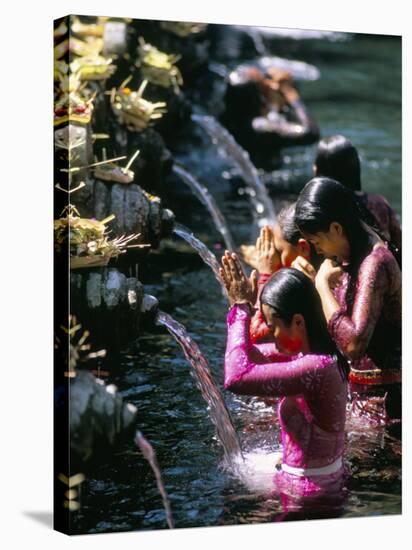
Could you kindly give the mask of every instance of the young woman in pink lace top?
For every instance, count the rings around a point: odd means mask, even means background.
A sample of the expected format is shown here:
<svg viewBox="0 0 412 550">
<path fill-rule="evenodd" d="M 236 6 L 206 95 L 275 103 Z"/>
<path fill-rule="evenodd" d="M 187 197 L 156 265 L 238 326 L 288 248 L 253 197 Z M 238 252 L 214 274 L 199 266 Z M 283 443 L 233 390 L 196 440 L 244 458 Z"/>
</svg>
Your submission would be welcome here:
<svg viewBox="0 0 412 550">
<path fill-rule="evenodd" d="M 383 417 L 399 418 L 401 411 L 401 274 L 397 261 L 385 242 L 362 221 L 353 193 L 341 184 L 328 178 L 314 178 L 305 186 L 296 203 L 295 220 L 304 237 L 314 245 L 318 253 L 326 257 L 316 275 L 315 284 L 320 296 L 324 313 L 330 333 L 342 353 L 350 363 L 349 381 L 352 392 L 360 397 L 381 399 L 386 402 L 386 408 L 382 412 Z"/>
<path fill-rule="evenodd" d="M 275 473 L 274 480 L 280 492 L 301 497 L 319 497 L 331 492 L 341 493 L 344 475 L 342 459 L 345 437 L 344 432 L 347 391 L 346 378 L 338 359 L 336 349 L 327 331 L 318 294 L 312 282 L 298 270 L 285 268 L 275 273 L 265 286 L 260 296 L 261 312 L 274 337 L 277 350 L 270 344 L 252 344 L 250 337 L 250 324 L 254 309 L 256 274 L 252 274 L 251 280 L 247 279 L 236 255 L 226 252 L 222 260 L 221 274 L 227 290 L 231 305 L 227 318 L 227 341 L 224 372 L 224 388 L 243 395 L 282 397 L 278 408 L 283 451 L 281 468 Z"/>
</svg>

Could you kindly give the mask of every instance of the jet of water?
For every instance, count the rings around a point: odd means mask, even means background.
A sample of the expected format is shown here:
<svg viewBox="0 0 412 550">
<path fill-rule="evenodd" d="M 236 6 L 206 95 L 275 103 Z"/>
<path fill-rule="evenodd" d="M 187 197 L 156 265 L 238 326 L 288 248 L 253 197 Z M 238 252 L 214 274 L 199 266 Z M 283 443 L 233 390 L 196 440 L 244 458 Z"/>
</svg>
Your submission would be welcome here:
<svg viewBox="0 0 412 550">
<path fill-rule="evenodd" d="M 247 32 L 252 39 L 257 52 L 260 56 L 264 56 L 266 54 L 267 50 L 265 45 L 261 34 L 257 31 L 255 27 L 248 27 L 246 32 Z"/>
<path fill-rule="evenodd" d="M 207 361 L 197 344 L 188 333 L 185 327 L 166 313 L 159 311 L 157 315 L 157 323 L 166 327 L 169 332 L 181 347 L 191 367 L 191 373 L 206 403 L 210 417 L 216 429 L 218 439 L 223 447 L 226 464 L 236 469 L 242 456 L 241 449 L 237 434 L 222 395 L 215 382 L 212 375 Z"/>
<path fill-rule="evenodd" d="M 149 463 L 154 473 L 158 489 L 161 496 L 166 514 L 166 518 L 169 528 L 174 528 L 174 521 L 168 496 L 162 480 L 160 469 L 157 460 L 156 454 L 152 446 L 147 439 L 143 436 L 141 432 L 137 431 L 135 438 L 135 443 L 140 449 L 143 455 Z"/>
<path fill-rule="evenodd" d="M 201 184 L 183 165 L 174 162 L 173 169 L 174 173 L 180 177 L 190 188 L 194 194 L 208 210 L 211 215 L 217 229 L 221 235 L 228 250 L 234 251 L 235 247 L 234 242 L 225 218 L 218 206 L 214 198 L 210 193 L 208 189 Z"/>
<path fill-rule="evenodd" d="M 192 120 L 200 125 L 209 135 L 221 154 L 223 154 L 233 162 L 240 171 L 246 184 L 246 191 L 250 199 L 252 206 L 252 211 L 255 221 L 259 228 L 265 225 L 276 225 L 276 216 L 273 203 L 264 184 L 259 177 L 256 167 L 252 163 L 248 154 L 235 140 L 233 137 L 214 117 L 194 114 L 193 113 Z"/>
<path fill-rule="evenodd" d="M 282 460 L 282 452 L 279 448 L 275 449 L 271 446 L 269 447 L 255 447 L 244 452 L 244 460 L 238 464 L 238 469 L 232 473 L 252 492 L 259 493 L 266 493 L 273 492 L 275 486 L 273 480 L 277 464 L 281 464 Z"/>
<path fill-rule="evenodd" d="M 180 224 L 176 223 L 174 228 L 173 233 L 179 236 L 192 246 L 192 248 L 196 250 L 202 259 L 212 270 L 217 280 L 221 286 L 226 296 L 226 291 L 222 280 L 219 272 L 220 266 L 218 261 L 215 256 L 203 242 L 199 239 L 187 228 Z"/>
</svg>

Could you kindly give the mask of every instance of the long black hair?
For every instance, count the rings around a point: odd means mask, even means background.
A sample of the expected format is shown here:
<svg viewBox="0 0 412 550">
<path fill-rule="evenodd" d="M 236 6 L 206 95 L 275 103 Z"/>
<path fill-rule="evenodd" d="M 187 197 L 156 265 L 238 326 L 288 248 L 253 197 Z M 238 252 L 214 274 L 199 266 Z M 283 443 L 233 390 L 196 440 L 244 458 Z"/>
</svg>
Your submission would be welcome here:
<svg viewBox="0 0 412 550">
<path fill-rule="evenodd" d="M 347 295 L 347 301 L 350 315 L 353 306 L 358 273 L 361 263 L 370 252 L 372 248 L 368 232 L 363 222 L 365 223 L 353 192 L 335 180 L 323 177 L 316 177 L 308 182 L 298 197 L 295 212 L 295 222 L 303 234 L 315 234 L 319 232 L 329 232 L 331 223 L 337 222 L 342 226 L 350 246 L 350 262 L 347 271 L 350 277 Z"/>
<path fill-rule="evenodd" d="M 302 234 L 315 234 L 319 232 L 328 232 L 332 223 L 337 222 L 342 226 L 349 243 L 351 252 L 351 265 L 360 264 L 369 251 L 370 247 L 369 235 L 366 229 L 353 192 L 337 181 L 324 177 L 315 177 L 305 185 L 298 198 L 295 210 L 295 222 Z"/>
<path fill-rule="evenodd" d="M 300 271 L 294 268 L 282 268 L 273 275 L 265 285 L 260 296 L 260 307 L 264 304 L 270 307 L 273 316 L 280 318 L 288 327 L 296 313 L 303 316 L 308 337 L 311 352 L 318 354 L 328 354 L 336 357 L 343 371 L 343 376 L 346 376 L 345 368 L 346 362 L 338 350 L 328 331 L 319 295 L 314 285 L 309 278 Z"/>
<path fill-rule="evenodd" d="M 359 156 L 356 148 L 348 139 L 341 135 L 335 135 L 323 139 L 319 142 L 315 161 L 316 175 L 330 178 L 338 181 L 353 191 L 361 191 L 361 166 Z"/>
</svg>

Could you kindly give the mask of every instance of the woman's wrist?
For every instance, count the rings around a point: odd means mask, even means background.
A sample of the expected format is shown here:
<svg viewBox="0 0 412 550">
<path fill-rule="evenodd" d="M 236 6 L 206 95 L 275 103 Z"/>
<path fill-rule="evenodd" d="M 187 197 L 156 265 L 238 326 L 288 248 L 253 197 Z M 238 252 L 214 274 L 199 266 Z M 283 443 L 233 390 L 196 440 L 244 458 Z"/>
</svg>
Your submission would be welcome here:
<svg viewBox="0 0 412 550">
<path fill-rule="evenodd" d="M 260 275 L 271 275 L 280 269 L 282 266 L 281 262 L 277 262 L 279 263 L 268 265 L 269 264 L 259 265 L 258 263 L 257 269 Z"/>
<path fill-rule="evenodd" d="M 315 282 L 315 286 L 320 297 L 322 305 L 322 309 L 327 323 L 329 322 L 334 313 L 340 309 L 339 303 L 337 302 L 333 292 L 329 285 L 329 281 L 323 278 L 317 282 Z"/>
<path fill-rule="evenodd" d="M 229 302 L 231 306 L 237 304 L 247 303 L 251 303 L 249 298 L 243 297 L 245 298 L 239 297 L 229 297 Z"/>
<path fill-rule="evenodd" d="M 245 306 L 249 308 L 252 313 L 254 310 L 254 308 L 250 301 L 248 300 L 246 300 L 240 299 L 235 301 L 230 304 L 230 308 L 234 307 L 235 306 Z"/>
<path fill-rule="evenodd" d="M 320 295 L 321 294 L 326 292 L 330 292 L 331 290 L 330 291 L 329 281 L 323 277 L 315 277 L 315 286 Z"/>
<path fill-rule="evenodd" d="M 251 303 L 249 299 L 239 299 L 235 301 L 235 303 L 236 305 L 247 304 L 251 305 Z"/>
</svg>

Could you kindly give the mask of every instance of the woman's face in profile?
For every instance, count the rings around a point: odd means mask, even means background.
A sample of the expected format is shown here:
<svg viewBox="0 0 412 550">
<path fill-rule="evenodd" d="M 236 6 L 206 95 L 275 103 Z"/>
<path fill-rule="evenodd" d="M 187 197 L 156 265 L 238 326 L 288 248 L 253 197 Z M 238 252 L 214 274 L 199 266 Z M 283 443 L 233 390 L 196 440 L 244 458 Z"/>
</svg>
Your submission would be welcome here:
<svg viewBox="0 0 412 550">
<path fill-rule="evenodd" d="M 289 326 L 281 319 L 279 317 L 273 316 L 271 307 L 266 304 L 261 304 L 261 312 L 266 324 L 271 330 L 277 347 L 280 352 L 285 354 L 294 355 L 298 353 L 302 350 L 303 340 L 299 331 L 293 319 Z"/>
<path fill-rule="evenodd" d="M 317 253 L 329 259 L 337 260 L 341 262 L 348 259 L 346 258 L 350 252 L 349 244 L 343 232 L 342 226 L 336 222 L 331 223 L 329 231 L 323 232 L 319 232 L 312 234 L 304 234 L 304 238 L 313 245 Z"/>
<path fill-rule="evenodd" d="M 279 225 L 276 225 L 273 230 L 275 248 L 279 254 L 282 266 L 285 267 L 291 267 L 292 263 L 296 258 L 300 254 L 296 248 L 283 238 L 283 235 Z"/>
<path fill-rule="evenodd" d="M 314 234 L 305 234 L 305 238 L 313 245 L 317 253 L 326 257 L 331 257 L 336 255 L 336 250 L 331 240 L 328 232 L 319 232 Z"/>
<path fill-rule="evenodd" d="M 276 225 L 273 230 L 274 240 L 275 247 L 280 257 L 280 260 L 283 267 L 291 267 L 293 262 L 298 256 L 302 256 L 309 261 L 310 259 L 310 248 L 308 243 L 304 239 L 300 239 L 298 245 L 293 245 L 285 240 L 281 229 L 279 225 Z"/>
</svg>

